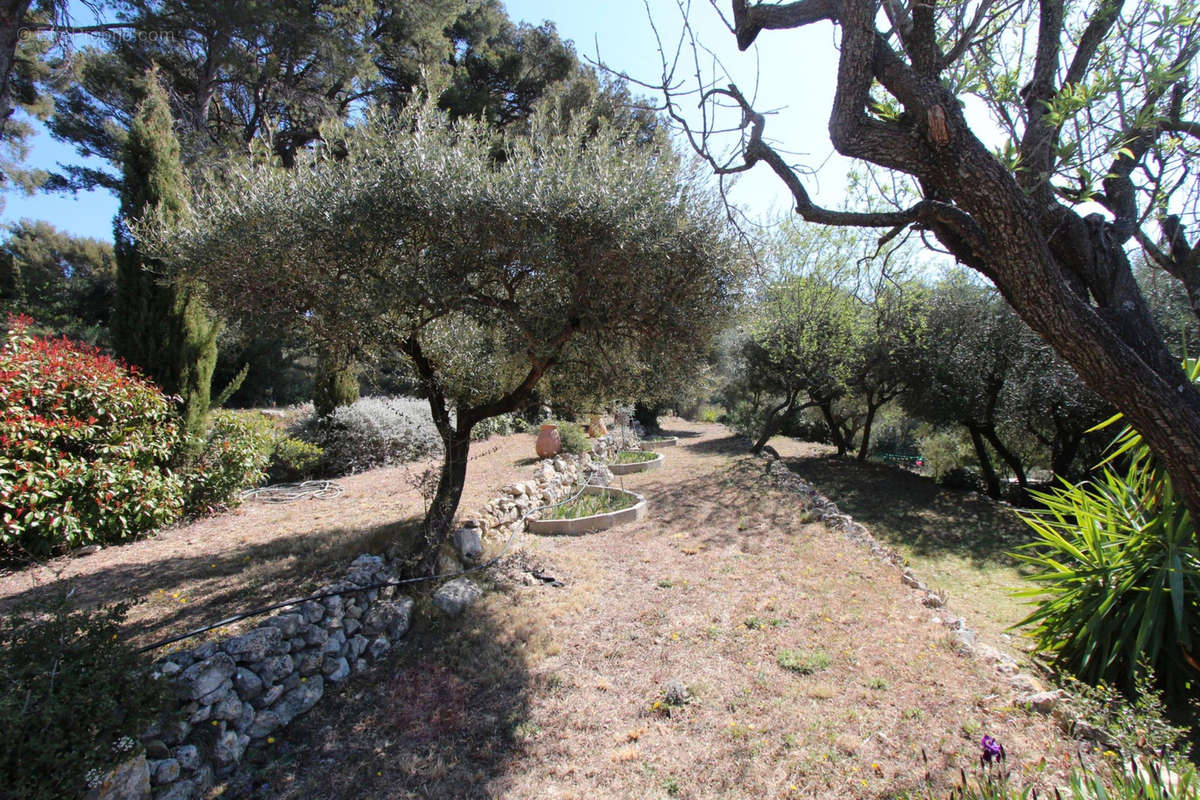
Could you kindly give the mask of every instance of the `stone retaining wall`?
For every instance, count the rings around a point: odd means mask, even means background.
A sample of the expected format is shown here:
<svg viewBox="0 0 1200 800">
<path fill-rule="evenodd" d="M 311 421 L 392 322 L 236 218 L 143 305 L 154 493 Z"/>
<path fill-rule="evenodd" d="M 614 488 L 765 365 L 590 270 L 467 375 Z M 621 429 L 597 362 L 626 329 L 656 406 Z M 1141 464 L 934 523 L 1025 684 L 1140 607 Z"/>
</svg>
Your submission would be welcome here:
<svg viewBox="0 0 1200 800">
<path fill-rule="evenodd" d="M 153 665 L 153 675 L 171 681 L 179 702 L 144 737 L 146 782 L 144 796 L 164 800 L 187 800 L 201 796 L 216 780 L 233 772 L 249 745 L 262 741 L 320 701 L 327 685 L 339 684 L 388 654 L 410 626 L 414 600 L 398 594 L 395 587 L 361 590 L 365 586 L 396 579 L 384 557 L 364 554 L 353 561 L 344 579 L 315 592 L 332 596 L 306 602 L 271 617 L 249 632 L 167 655 Z M 99 788 L 94 797 L 130 796 Z"/>
<path fill-rule="evenodd" d="M 415 602 L 392 587 L 362 589 L 398 578 L 386 556 L 364 554 L 354 560 L 342 580 L 322 587 L 313 594 L 330 596 L 286 608 L 248 632 L 166 655 L 154 663 L 151 676 L 171 682 L 178 700 L 143 737 L 147 753 L 120 766 L 88 795 L 89 800 L 192 800 L 203 795 L 217 780 L 234 773 L 249 745 L 271 741 L 270 736 L 321 700 L 327 686 L 341 683 L 389 654 L 410 627 Z M 536 509 L 568 498 L 576 483 L 584 479 L 607 486 L 612 477 L 600 457 L 585 454 L 560 456 L 538 462 L 532 479 L 508 486 L 478 514 L 479 533 L 506 537 L 524 529 L 526 518 L 536 515 Z M 467 578 L 460 578 L 443 586 L 434 596 L 434 604 L 449 614 L 457 613 L 480 592 Z M 451 543 L 465 561 L 477 559 L 482 551 L 469 528 L 456 531 Z M 450 560 L 453 573 L 460 569 L 456 559 Z M 607 454 L 603 439 L 597 449 Z"/>
</svg>

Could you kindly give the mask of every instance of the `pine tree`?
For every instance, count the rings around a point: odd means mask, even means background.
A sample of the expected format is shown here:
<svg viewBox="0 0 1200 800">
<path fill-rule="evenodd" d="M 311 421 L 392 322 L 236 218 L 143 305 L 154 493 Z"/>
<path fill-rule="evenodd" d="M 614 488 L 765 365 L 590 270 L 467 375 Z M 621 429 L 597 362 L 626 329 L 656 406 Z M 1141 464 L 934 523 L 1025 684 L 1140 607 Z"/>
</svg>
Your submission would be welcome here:
<svg viewBox="0 0 1200 800">
<path fill-rule="evenodd" d="M 167 218 L 173 218 L 183 209 L 185 185 L 168 99 L 153 69 L 143 78 L 143 98 L 131 123 L 125 151 L 120 210 L 115 225 L 117 272 L 117 286 L 112 331 L 113 344 L 118 354 L 131 364 L 138 366 L 167 393 L 182 397 L 181 416 L 187 432 L 201 434 L 210 402 L 211 380 L 216 358 L 217 325 L 204 303 L 200 286 L 189 280 L 170 279 L 163 264 L 142 256 L 127 226 L 127 220 L 137 219 L 156 207 Z"/>
</svg>

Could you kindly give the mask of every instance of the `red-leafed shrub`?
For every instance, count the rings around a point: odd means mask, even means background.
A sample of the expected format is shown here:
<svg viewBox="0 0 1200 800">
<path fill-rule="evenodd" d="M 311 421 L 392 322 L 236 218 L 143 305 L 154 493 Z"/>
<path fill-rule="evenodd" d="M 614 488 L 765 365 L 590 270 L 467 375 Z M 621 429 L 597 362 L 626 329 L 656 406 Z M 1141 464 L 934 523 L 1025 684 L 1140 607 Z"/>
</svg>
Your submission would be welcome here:
<svg viewBox="0 0 1200 800">
<path fill-rule="evenodd" d="M 28 318 L 14 317 L 0 351 L 0 557 L 43 556 L 83 544 L 115 542 L 170 522 L 181 512 L 182 481 L 167 466 L 179 437 L 177 419 L 169 400 L 151 383 L 93 348 L 63 338 L 49 339 L 27 335 Z"/>
</svg>

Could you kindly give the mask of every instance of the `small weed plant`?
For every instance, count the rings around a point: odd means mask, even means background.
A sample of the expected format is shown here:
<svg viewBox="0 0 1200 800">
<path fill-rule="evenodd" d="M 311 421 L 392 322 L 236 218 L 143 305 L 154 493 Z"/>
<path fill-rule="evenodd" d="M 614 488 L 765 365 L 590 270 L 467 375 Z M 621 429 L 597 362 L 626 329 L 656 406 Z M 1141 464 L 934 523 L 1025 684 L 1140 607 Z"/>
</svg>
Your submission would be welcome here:
<svg viewBox="0 0 1200 800">
<path fill-rule="evenodd" d="M 790 671 L 803 675 L 813 674 L 829 667 L 831 663 L 829 655 L 821 650 L 810 651 L 794 649 L 783 649 L 777 655 L 777 662 L 779 666 Z"/>
<path fill-rule="evenodd" d="M 583 494 L 567 502 L 552 508 L 545 518 L 557 520 L 582 518 L 621 510 L 633 506 L 637 500 L 631 496 L 622 492 L 603 491 L 595 494 Z"/>
</svg>

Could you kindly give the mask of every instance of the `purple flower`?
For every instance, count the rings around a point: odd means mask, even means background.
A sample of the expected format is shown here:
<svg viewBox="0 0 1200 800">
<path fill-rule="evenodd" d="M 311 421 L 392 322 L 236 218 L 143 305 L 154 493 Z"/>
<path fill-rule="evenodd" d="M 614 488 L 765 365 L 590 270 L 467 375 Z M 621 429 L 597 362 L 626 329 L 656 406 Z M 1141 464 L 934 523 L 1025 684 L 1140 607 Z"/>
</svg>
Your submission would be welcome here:
<svg viewBox="0 0 1200 800">
<path fill-rule="evenodd" d="M 998 763 L 1006 759 L 1006 754 L 1002 745 L 996 741 L 993 737 L 986 735 L 982 737 L 981 744 L 982 749 L 981 764 L 990 764 L 994 762 Z"/>
</svg>

